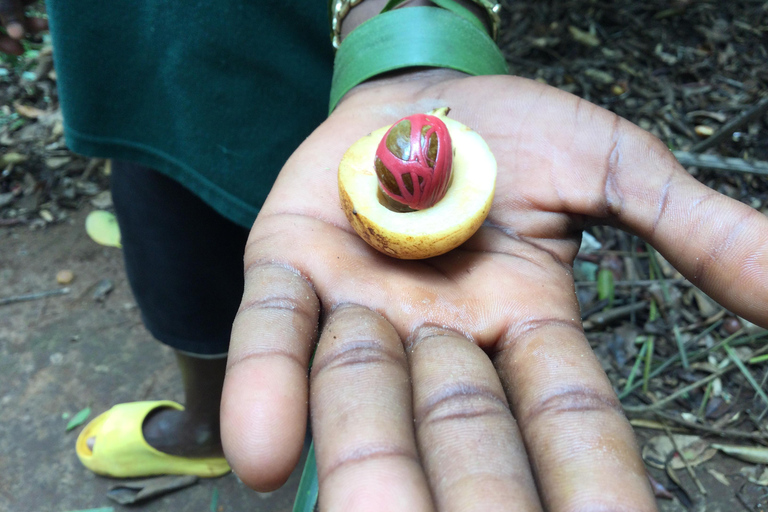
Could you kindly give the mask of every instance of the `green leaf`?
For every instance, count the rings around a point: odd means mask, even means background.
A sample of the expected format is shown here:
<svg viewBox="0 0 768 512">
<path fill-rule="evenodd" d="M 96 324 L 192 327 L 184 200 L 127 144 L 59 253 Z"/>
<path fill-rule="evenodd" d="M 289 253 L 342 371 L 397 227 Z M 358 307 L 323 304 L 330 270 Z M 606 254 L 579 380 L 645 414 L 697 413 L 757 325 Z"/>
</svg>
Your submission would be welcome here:
<svg viewBox="0 0 768 512">
<path fill-rule="evenodd" d="M 109 212 L 100 210 L 96 210 L 89 213 L 85 222 L 85 228 L 88 235 L 97 243 L 101 245 L 121 248 L 121 239 L 119 227 L 115 215 Z"/>
<path fill-rule="evenodd" d="M 84 423 L 86 419 L 90 416 L 91 412 L 91 407 L 86 407 L 78 412 L 75 416 L 71 418 L 66 427 L 66 431 L 68 432 Z"/>
<path fill-rule="evenodd" d="M 309 449 L 293 508 L 293 512 L 313 512 L 317 503 L 319 486 L 314 448 L 314 443 L 312 443 Z"/>
<path fill-rule="evenodd" d="M 442 8 L 450 11 L 462 17 L 475 25 L 482 30 L 486 30 L 485 26 L 480 19 L 467 8 L 453 0 L 432 0 L 434 4 Z M 381 13 L 387 12 L 407 2 L 407 0 L 389 0 L 389 1 L 382 10 Z"/>
<path fill-rule="evenodd" d="M 471 11 L 462 5 L 452 0 L 431 0 L 438 6 L 450 11 L 472 23 L 480 29 L 486 31 L 486 27 L 480 19 Z"/>
<path fill-rule="evenodd" d="M 599 301 L 607 299 L 609 301 L 608 306 L 609 308 L 613 304 L 615 293 L 614 275 L 609 269 L 601 269 L 598 274 L 597 279 L 597 288 Z"/>
</svg>

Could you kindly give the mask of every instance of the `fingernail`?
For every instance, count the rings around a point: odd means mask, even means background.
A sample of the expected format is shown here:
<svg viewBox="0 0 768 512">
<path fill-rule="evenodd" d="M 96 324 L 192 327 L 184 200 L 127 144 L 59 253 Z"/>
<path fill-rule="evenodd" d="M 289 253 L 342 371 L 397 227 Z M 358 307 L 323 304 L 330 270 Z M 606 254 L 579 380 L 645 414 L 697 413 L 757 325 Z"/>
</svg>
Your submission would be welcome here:
<svg viewBox="0 0 768 512">
<path fill-rule="evenodd" d="M 9 36 L 15 39 L 21 39 L 24 35 L 24 29 L 22 25 L 18 23 L 14 22 L 7 25 L 7 32 Z"/>
</svg>

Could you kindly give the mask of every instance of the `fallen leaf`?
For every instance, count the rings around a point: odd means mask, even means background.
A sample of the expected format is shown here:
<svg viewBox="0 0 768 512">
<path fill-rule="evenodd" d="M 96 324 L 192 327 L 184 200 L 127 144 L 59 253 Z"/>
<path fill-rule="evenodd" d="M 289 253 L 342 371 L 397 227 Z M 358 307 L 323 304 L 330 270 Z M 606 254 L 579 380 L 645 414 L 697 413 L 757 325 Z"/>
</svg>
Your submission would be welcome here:
<svg viewBox="0 0 768 512">
<path fill-rule="evenodd" d="M 682 458 L 680 453 L 676 453 L 676 449 L 669 437 L 665 435 L 660 435 L 649 440 L 644 446 L 642 452 L 643 459 L 652 467 L 663 469 L 667 467 L 675 470 L 684 468 L 686 465 Z M 714 457 L 716 450 L 698 436 L 690 435 L 673 435 L 674 439 L 677 446 L 691 466 L 696 466 Z"/>
<path fill-rule="evenodd" d="M 714 134 L 714 130 L 712 127 L 705 125 L 698 125 L 694 127 L 694 132 L 700 137 L 704 138 L 712 136 Z"/>
<path fill-rule="evenodd" d="M 726 476 L 722 473 L 714 469 L 708 468 L 707 471 L 718 481 L 724 485 L 729 486 L 730 486 L 730 483 Z"/>
<path fill-rule="evenodd" d="M 20 116 L 32 119 L 36 119 L 48 112 L 31 106 L 25 105 L 17 101 L 13 104 L 16 111 Z"/>
<path fill-rule="evenodd" d="M 730 445 L 712 444 L 711 447 L 721 451 L 726 454 L 744 461 L 760 464 L 768 464 L 768 448 L 762 447 L 742 446 Z"/>
<path fill-rule="evenodd" d="M 40 217 L 48 223 L 52 223 L 55 220 L 51 212 L 47 210 L 44 209 L 39 212 Z"/>
<path fill-rule="evenodd" d="M 699 417 L 694 414 L 687 412 L 682 412 L 681 414 L 681 418 L 686 421 L 692 423 L 696 423 L 698 422 L 698 418 Z"/>
<path fill-rule="evenodd" d="M 66 431 L 68 432 L 77 427 L 83 424 L 90 415 L 91 411 L 91 407 L 86 407 L 73 416 L 66 426 Z"/>
<path fill-rule="evenodd" d="M 74 160 L 70 157 L 50 157 L 45 160 L 46 166 L 50 169 L 56 169 L 60 168 Z"/>
<path fill-rule="evenodd" d="M 758 485 L 764 486 L 768 486 L 768 468 L 764 468 L 761 466 L 756 466 L 752 467 L 746 468 L 741 468 L 740 474 L 746 477 L 751 482 Z"/>
<path fill-rule="evenodd" d="M 602 248 L 602 244 L 592 235 L 588 232 L 584 231 L 582 234 L 582 239 L 579 251 L 581 253 L 587 254 L 592 253 Z"/>
<path fill-rule="evenodd" d="M 101 210 L 96 210 L 89 213 L 85 222 L 86 233 L 97 243 L 101 245 L 121 248 L 120 237 L 120 232 L 116 217 L 112 213 Z"/>
<path fill-rule="evenodd" d="M 4 167 L 8 165 L 21 163 L 27 160 L 28 157 L 19 153 L 15 152 L 8 152 L 1 156 L 0 157 L 0 166 Z"/>
<path fill-rule="evenodd" d="M 597 36 L 589 32 L 584 31 L 574 26 L 569 26 L 568 29 L 571 35 L 577 42 L 586 46 L 595 47 L 600 45 L 600 41 Z"/>
<path fill-rule="evenodd" d="M 111 208 L 113 206 L 113 202 L 110 190 L 106 190 L 99 193 L 95 196 L 90 199 L 90 203 L 95 207 L 101 209 Z"/>
</svg>

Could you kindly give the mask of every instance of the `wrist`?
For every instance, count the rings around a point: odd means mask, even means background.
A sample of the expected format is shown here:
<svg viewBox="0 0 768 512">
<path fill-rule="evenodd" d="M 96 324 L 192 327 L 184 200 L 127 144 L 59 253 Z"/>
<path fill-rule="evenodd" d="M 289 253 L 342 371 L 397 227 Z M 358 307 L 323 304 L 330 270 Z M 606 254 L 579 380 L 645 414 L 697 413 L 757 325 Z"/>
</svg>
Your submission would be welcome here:
<svg viewBox="0 0 768 512">
<path fill-rule="evenodd" d="M 340 99 L 355 86 L 385 74 L 400 70 L 393 78 L 408 80 L 411 75 L 401 71 L 428 68 L 446 68 L 473 75 L 506 74 L 508 69 L 504 58 L 485 25 L 466 5 L 471 4 L 486 9 L 486 18 L 492 22 L 491 34 L 495 32 L 497 25 L 497 4 L 489 0 L 435 0 L 431 2 L 424 0 L 405 1 L 409 8 L 388 9 L 392 5 L 402 6 L 404 1 L 369 0 L 362 2 L 355 0 L 336 0 L 331 9 L 333 45 L 338 48 L 335 59 L 329 111 L 333 110 Z M 349 35 L 340 43 L 341 30 Z M 428 3 L 434 3 L 436 7 L 424 6 Z M 385 1 L 384 12 L 380 12 Z"/>
</svg>

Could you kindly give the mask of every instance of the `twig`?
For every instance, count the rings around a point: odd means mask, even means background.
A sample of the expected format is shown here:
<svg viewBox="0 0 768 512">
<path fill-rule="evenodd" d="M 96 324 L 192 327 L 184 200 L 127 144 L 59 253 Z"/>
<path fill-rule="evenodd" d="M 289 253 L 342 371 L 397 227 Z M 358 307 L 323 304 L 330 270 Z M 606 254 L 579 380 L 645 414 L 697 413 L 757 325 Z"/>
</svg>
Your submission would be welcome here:
<svg viewBox="0 0 768 512">
<path fill-rule="evenodd" d="M 690 430 L 694 430 L 716 435 L 723 438 L 740 439 L 745 439 L 764 442 L 768 440 L 768 434 L 756 432 L 743 432 L 731 429 L 722 429 L 692 422 L 674 416 L 663 411 L 653 411 L 654 414 L 664 419 L 682 426 Z"/>
<path fill-rule="evenodd" d="M 67 287 L 58 289 L 22 295 L 10 296 L 11 297 L 0 298 L 0 306 L 6 305 L 18 302 L 35 300 L 51 296 L 69 294 L 71 290 Z"/>
<path fill-rule="evenodd" d="M 699 153 L 717 144 L 724 138 L 732 134 L 738 128 L 754 119 L 758 118 L 768 110 L 768 95 L 759 101 L 752 107 L 725 124 L 714 134 L 691 147 L 690 151 L 694 153 Z"/>
<path fill-rule="evenodd" d="M 618 319 L 629 315 L 633 311 L 637 311 L 643 309 L 648 305 L 648 301 L 644 301 L 636 303 L 622 306 L 609 310 L 591 315 L 587 320 L 582 323 L 585 330 L 589 329 L 595 326 L 600 326 L 605 325 Z"/>
<path fill-rule="evenodd" d="M 764 161 L 754 161 L 750 162 L 739 158 L 728 158 L 717 155 L 708 155 L 700 154 L 684 151 L 674 151 L 672 152 L 682 166 L 689 167 L 694 166 L 699 167 L 720 170 L 732 171 L 755 174 L 768 175 L 768 162 Z"/>
<path fill-rule="evenodd" d="M 614 286 L 648 286 L 660 283 L 656 278 L 652 280 L 630 280 L 614 281 Z M 687 279 L 681 278 L 679 279 L 668 279 L 665 281 L 669 284 L 688 286 L 694 286 Z M 597 281 L 578 281 L 575 283 L 577 287 L 593 287 L 597 285 Z"/>
<path fill-rule="evenodd" d="M 14 226 L 20 224 L 25 224 L 28 222 L 26 219 L 14 218 L 10 218 L 6 219 L 0 219 L 0 227 L 7 227 Z"/>
</svg>

